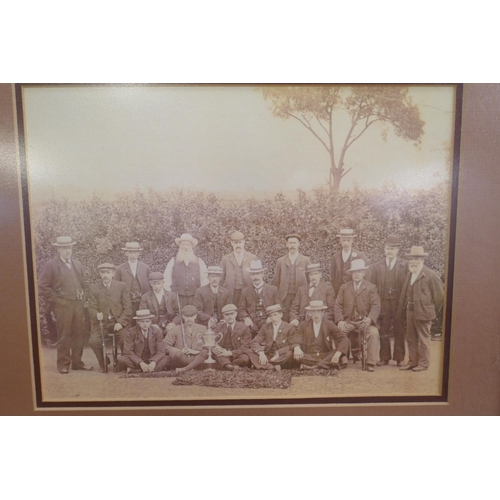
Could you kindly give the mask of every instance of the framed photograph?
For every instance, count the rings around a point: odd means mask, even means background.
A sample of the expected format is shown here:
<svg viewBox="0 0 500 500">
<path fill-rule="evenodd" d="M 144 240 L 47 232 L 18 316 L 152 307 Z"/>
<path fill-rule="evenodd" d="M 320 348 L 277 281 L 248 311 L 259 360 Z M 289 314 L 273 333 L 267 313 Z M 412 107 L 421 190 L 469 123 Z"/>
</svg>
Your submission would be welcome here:
<svg viewBox="0 0 500 500">
<path fill-rule="evenodd" d="M 448 402 L 456 230 L 463 86 L 450 85 L 18 85 L 15 89 L 27 285 L 29 299 L 31 359 L 36 408 L 162 407 L 408 403 L 444 403 Z"/>
</svg>

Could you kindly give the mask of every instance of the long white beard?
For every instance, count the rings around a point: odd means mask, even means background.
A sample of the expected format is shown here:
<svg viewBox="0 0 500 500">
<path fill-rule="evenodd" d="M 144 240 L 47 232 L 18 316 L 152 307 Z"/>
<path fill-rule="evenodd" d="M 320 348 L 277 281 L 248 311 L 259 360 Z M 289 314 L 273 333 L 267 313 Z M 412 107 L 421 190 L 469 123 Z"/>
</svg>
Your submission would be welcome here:
<svg viewBox="0 0 500 500">
<path fill-rule="evenodd" d="M 180 263 L 181 262 L 193 263 L 197 263 L 198 259 L 194 253 L 193 249 L 187 250 L 182 250 L 180 249 L 176 257 L 176 262 Z"/>
</svg>

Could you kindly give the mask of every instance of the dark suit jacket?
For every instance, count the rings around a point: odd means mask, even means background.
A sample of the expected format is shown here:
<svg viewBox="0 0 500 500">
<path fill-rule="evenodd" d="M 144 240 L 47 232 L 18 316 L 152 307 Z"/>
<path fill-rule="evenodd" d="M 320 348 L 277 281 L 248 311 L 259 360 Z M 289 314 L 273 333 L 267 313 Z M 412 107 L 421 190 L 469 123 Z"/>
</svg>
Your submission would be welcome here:
<svg viewBox="0 0 500 500">
<path fill-rule="evenodd" d="M 413 285 L 414 311 L 414 318 L 417 320 L 427 321 L 434 320 L 444 304 L 444 287 L 439 275 L 424 265 L 416 280 Z M 404 282 L 399 302 L 398 316 L 403 319 L 406 308 L 406 293 L 409 286 L 412 273 L 408 273 Z"/>
<path fill-rule="evenodd" d="M 53 305 L 58 298 L 66 298 L 75 296 L 75 288 L 71 272 L 61 258 L 57 257 L 45 263 L 39 276 L 38 285 L 39 292 L 43 297 L 48 305 Z M 71 259 L 72 266 L 84 290 L 86 286 L 86 283 L 82 264 L 75 259 Z"/>
<path fill-rule="evenodd" d="M 234 289 L 236 278 L 236 270 L 238 265 L 233 251 L 222 257 L 221 265 L 223 272 L 221 282 L 225 287 L 231 291 Z M 257 260 L 257 257 L 253 254 L 245 250 L 244 257 L 242 263 L 243 287 L 251 285 L 252 283 L 250 275 L 247 269 L 249 267 L 252 260 Z"/>
<path fill-rule="evenodd" d="M 291 350 L 297 345 L 299 345 L 295 327 L 286 322 L 282 321 L 276 338 L 276 342 L 279 348 L 278 351 L 281 354 Z M 264 353 L 270 352 L 273 342 L 273 326 L 271 322 L 262 326 L 258 334 L 254 338 L 251 343 L 251 347 L 254 352 L 264 351 Z"/>
<path fill-rule="evenodd" d="M 138 260 L 137 267 L 137 278 L 140 284 L 141 294 L 148 292 L 151 288 L 149 282 L 150 267 L 146 264 Z M 131 284 L 134 278 L 128 261 L 116 267 L 114 279 L 121 282 L 125 283 L 130 291 Z"/>
<path fill-rule="evenodd" d="M 250 285 L 242 290 L 238 307 L 238 320 L 242 321 L 244 318 L 249 317 L 253 320 L 257 305 L 253 285 Z M 264 283 L 262 294 L 264 308 L 277 304 L 280 304 L 277 287 Z"/>
<path fill-rule="evenodd" d="M 249 328 L 243 323 L 237 321 L 234 326 L 234 329 L 231 334 L 231 340 L 233 359 L 245 353 L 250 350 L 251 342 L 251 334 Z M 224 338 L 228 333 L 229 328 L 227 324 L 217 326 L 215 333 L 222 333 Z"/>
<path fill-rule="evenodd" d="M 194 299 L 194 306 L 198 309 L 197 321 L 207 325 L 209 319 L 214 315 L 214 299 L 210 284 L 199 288 L 196 291 Z M 223 319 L 222 308 L 227 304 L 232 304 L 232 292 L 225 288 L 220 286 L 218 287 L 217 301 L 218 307 L 216 313 L 219 320 Z"/>
<path fill-rule="evenodd" d="M 299 288 L 291 307 L 290 312 L 290 321 L 297 319 L 300 321 L 305 321 L 306 313 L 305 307 L 309 306 L 311 300 L 321 300 L 328 308 L 325 312 L 324 318 L 333 322 L 334 317 L 335 293 L 330 283 L 320 281 L 320 282 L 315 289 L 311 297 L 309 297 L 309 284 L 305 285 Z"/>
<path fill-rule="evenodd" d="M 347 356 L 350 343 L 346 335 L 340 331 L 332 321 L 327 320 L 323 317 L 321 324 L 318 338 L 322 345 L 324 352 L 334 351 L 338 351 Z M 315 341 L 313 322 L 312 318 L 300 323 L 297 329 L 297 341 L 305 353 L 309 352 L 310 347 Z"/>
<path fill-rule="evenodd" d="M 343 278 L 341 273 L 342 259 L 342 250 L 337 253 L 333 255 L 331 263 L 330 272 L 331 282 L 334 289 L 336 295 L 338 295 L 340 288 L 343 283 Z M 350 269 L 352 260 L 361 259 L 365 260 L 365 267 L 368 263 L 365 253 L 355 249 L 352 249 L 351 254 L 349 258 L 345 264 L 345 269 Z"/>
<path fill-rule="evenodd" d="M 365 279 L 376 285 L 382 301 L 382 293 L 385 279 L 385 275 L 387 268 L 386 259 L 384 259 L 372 265 L 369 270 Z M 408 269 L 408 261 L 402 260 L 397 257 L 394 266 L 396 274 L 396 288 L 394 292 L 394 295 L 396 303 L 396 308 L 400 297 L 401 293 Z M 382 315 L 384 312 L 382 309 Z"/>
<path fill-rule="evenodd" d="M 273 285 L 278 287 L 280 301 L 283 301 L 288 292 L 290 270 L 291 262 L 288 254 L 279 258 L 276 264 L 273 279 Z M 304 285 L 307 283 L 305 270 L 306 266 L 311 263 L 309 257 L 299 254 L 297 257 L 295 264 L 296 268 L 296 285 L 295 292 L 299 287 Z"/>
<path fill-rule="evenodd" d="M 355 292 L 354 285 L 352 281 L 341 286 L 336 300 L 334 310 L 335 322 L 337 325 L 339 321 L 344 321 L 355 320 L 351 315 L 356 301 L 359 315 L 363 317 L 368 317 L 372 320 L 372 324 L 377 325 L 377 321 L 381 310 L 381 304 L 377 289 L 375 285 L 363 279 L 360 285 L 359 291 Z"/>
<path fill-rule="evenodd" d="M 176 294 L 170 291 L 164 290 L 164 295 L 165 305 L 167 313 L 166 318 L 159 318 L 160 309 L 160 305 L 153 290 L 151 290 L 142 295 L 139 310 L 148 309 L 156 316 L 152 320 L 153 324 L 170 323 L 178 314 L 178 310 Z"/>
<path fill-rule="evenodd" d="M 96 318 L 97 312 L 102 312 L 104 316 L 103 320 L 105 323 L 109 315 L 113 316 L 123 327 L 127 327 L 131 323 L 132 309 L 129 291 L 125 283 L 120 282 L 112 279 L 109 291 L 106 289 L 102 282 L 90 286 L 89 302 L 89 306 L 88 310 L 92 324 L 99 324 Z"/>
<path fill-rule="evenodd" d="M 128 355 L 133 362 L 139 364 L 143 361 L 141 356 L 142 356 L 145 345 L 145 339 L 139 326 L 138 325 L 125 331 L 123 354 Z M 148 342 L 151 355 L 150 360 L 156 363 L 166 355 L 166 347 L 163 341 L 163 336 L 161 331 L 157 325 L 152 325 L 148 330 Z"/>
</svg>

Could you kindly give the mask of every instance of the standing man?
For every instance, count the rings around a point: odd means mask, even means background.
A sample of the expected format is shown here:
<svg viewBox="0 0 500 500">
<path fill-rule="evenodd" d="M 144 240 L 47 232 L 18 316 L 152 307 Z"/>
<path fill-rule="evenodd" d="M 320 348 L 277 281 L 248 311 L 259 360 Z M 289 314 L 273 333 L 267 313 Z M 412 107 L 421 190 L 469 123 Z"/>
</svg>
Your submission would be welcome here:
<svg viewBox="0 0 500 500">
<path fill-rule="evenodd" d="M 195 293 L 197 289 L 208 284 L 207 271 L 207 267 L 203 260 L 195 255 L 194 250 L 199 241 L 189 234 L 183 233 L 181 237 L 175 239 L 175 243 L 179 246 L 179 250 L 176 256 L 171 259 L 167 265 L 164 274 L 165 283 L 164 284 L 166 290 L 171 291 L 178 294 L 181 309 L 186 305 L 193 305 Z"/>
<path fill-rule="evenodd" d="M 397 316 L 398 305 L 406 275 L 408 271 L 408 262 L 397 257 L 400 245 L 400 239 L 397 235 L 391 234 L 386 239 L 384 249 L 386 258 L 371 266 L 369 281 L 376 285 L 381 301 L 381 313 L 379 317 L 380 329 L 380 360 L 379 365 L 388 365 L 390 360 L 394 359 L 399 367 L 404 366 L 405 350 L 404 332 L 401 320 Z M 394 348 L 392 357 L 390 340 L 391 330 L 394 338 Z"/>
<path fill-rule="evenodd" d="M 60 374 L 67 374 L 70 367 L 74 370 L 91 370 L 93 367 L 86 367 L 82 361 L 83 348 L 85 340 L 84 319 L 84 297 L 85 279 L 82 263 L 72 258 L 72 247 L 76 244 L 70 236 L 59 236 L 53 244 L 57 249 L 59 256 L 45 263 L 40 274 L 38 285 L 40 295 L 44 297 L 46 310 L 53 310 L 55 318 L 55 324 L 57 335 L 57 368 Z"/>
<path fill-rule="evenodd" d="M 142 310 L 148 309 L 153 314 L 152 323 L 160 327 L 164 337 L 166 334 L 167 326 L 173 322 L 176 317 L 180 317 L 177 304 L 177 298 L 174 293 L 164 289 L 164 277 L 162 273 L 158 272 L 152 272 L 149 276 L 149 281 L 151 290 L 142 295 L 139 309 Z"/>
<path fill-rule="evenodd" d="M 231 371 L 239 369 L 243 366 L 248 366 L 250 362 L 249 354 L 250 354 L 251 335 L 248 327 L 241 322 L 236 321 L 237 315 L 237 307 L 233 304 L 227 304 L 222 309 L 224 324 L 218 326 L 215 332 L 222 334 L 222 338 L 216 347 L 212 349 L 212 353 L 220 368 Z"/>
<path fill-rule="evenodd" d="M 306 266 L 306 277 L 308 283 L 300 287 L 294 300 L 290 312 L 290 324 L 297 327 L 301 321 L 306 321 L 308 313 L 307 307 L 313 301 L 321 300 L 325 306 L 324 317 L 330 321 L 334 321 L 334 316 L 335 294 L 331 284 L 322 280 L 322 272 L 320 264 L 313 263 Z"/>
<path fill-rule="evenodd" d="M 218 266 L 208 266 L 208 274 L 209 284 L 199 288 L 195 293 L 194 304 L 198 312 L 197 318 L 197 322 L 213 329 L 223 318 L 223 307 L 228 304 L 232 304 L 232 299 L 230 291 L 220 285 L 222 272 L 222 268 Z"/>
<path fill-rule="evenodd" d="M 444 293 L 443 284 L 439 276 L 433 271 L 424 265 L 425 259 L 428 255 L 421 246 L 413 246 L 410 253 L 406 254 L 409 258 L 409 271 L 404 282 L 399 303 L 398 315 L 401 319 L 406 314 L 406 338 L 408 342 L 409 356 L 408 366 L 400 368 L 400 370 L 411 370 L 418 372 L 427 370 L 430 364 L 430 352 L 431 326 L 444 304 Z"/>
<path fill-rule="evenodd" d="M 300 369 L 329 369 L 338 366 L 342 357 L 345 359 L 344 368 L 347 364 L 347 358 L 349 347 L 349 341 L 346 335 L 339 330 L 332 321 L 327 320 L 324 316 L 325 311 L 329 308 L 320 300 L 314 300 L 305 308 L 309 312 L 310 318 L 300 324 L 297 330 L 297 344 L 294 348 L 294 359 L 301 363 Z"/>
<path fill-rule="evenodd" d="M 295 298 L 299 287 L 306 285 L 306 266 L 311 263 L 310 258 L 299 253 L 299 249 L 301 242 L 301 238 L 298 234 L 292 233 L 285 237 L 288 253 L 278 259 L 274 272 L 273 283 L 278 289 L 280 302 L 283 306 L 284 313 L 283 320 L 289 323 L 290 319 L 290 309 Z"/>
<path fill-rule="evenodd" d="M 150 267 L 146 264 L 138 260 L 138 256 L 143 249 L 138 242 L 127 242 L 122 249 L 127 257 L 127 261 L 116 268 L 114 279 L 127 285 L 130 295 L 132 310 L 132 316 L 135 316 L 136 312 L 140 305 L 141 296 L 150 290 L 149 278 L 150 272 Z M 132 323 L 135 324 L 135 319 Z"/>
<path fill-rule="evenodd" d="M 366 254 L 352 248 L 353 240 L 356 235 L 353 229 L 341 229 L 340 233 L 337 236 L 342 250 L 333 255 L 331 263 L 330 275 L 333 288 L 337 297 L 341 286 L 351 280 L 351 276 L 348 271 L 350 268 L 353 260 L 357 259 L 361 259 L 365 262 L 367 262 Z"/>
<path fill-rule="evenodd" d="M 88 344 L 94 352 L 98 361 L 101 372 L 104 372 L 104 362 L 109 363 L 109 359 L 104 360 L 102 349 L 102 340 L 100 322 L 103 322 L 103 332 L 106 337 L 108 333 L 113 332 L 117 334 L 117 345 L 123 348 L 124 338 L 123 334 L 125 329 L 130 326 L 132 317 L 132 308 L 130 298 L 130 294 L 126 284 L 113 279 L 115 272 L 115 266 L 111 263 L 102 263 L 97 268 L 102 281 L 90 287 L 89 304 L 89 313 L 92 325 Z"/>
<path fill-rule="evenodd" d="M 337 296 L 334 310 L 335 318 L 338 327 L 342 332 L 350 337 L 354 363 L 358 358 L 356 352 L 359 348 L 358 340 L 354 335 L 364 332 L 367 343 L 367 371 L 372 372 L 379 359 L 379 351 L 380 347 L 377 323 L 381 308 L 380 299 L 375 285 L 363 279 L 367 269 L 362 259 L 352 260 L 351 268 L 347 271 L 352 274 L 352 280 L 342 285 Z"/>
<path fill-rule="evenodd" d="M 202 334 L 207 331 L 207 327 L 195 323 L 197 312 L 196 308 L 190 304 L 182 308 L 182 323 L 173 328 L 168 331 L 164 341 L 166 346 L 166 350 L 170 357 L 172 367 L 176 367 L 176 372 L 181 373 L 186 372 L 202 365 L 208 357 L 208 349 L 204 348 L 202 341 Z"/>
<path fill-rule="evenodd" d="M 166 368 L 169 364 L 169 358 L 166 354 L 166 349 L 160 328 L 156 325 L 152 325 L 153 316 L 149 310 L 138 310 L 135 318 L 137 325 L 126 330 L 123 350 L 123 354 L 118 359 L 119 364 L 127 366 L 127 374 L 131 372 L 157 372 Z"/>
<path fill-rule="evenodd" d="M 279 303 L 279 295 L 277 287 L 264 283 L 263 274 L 267 268 L 263 268 L 262 264 L 260 260 L 251 261 L 248 271 L 251 276 L 252 284 L 243 289 L 238 306 L 239 313 L 237 318 L 248 326 L 253 337 L 257 334 L 263 325 L 271 321 L 270 317 L 266 315 L 266 308 Z"/>
<path fill-rule="evenodd" d="M 282 321 L 283 311 L 279 303 L 266 308 L 266 313 L 270 321 L 262 327 L 251 343 L 252 352 L 249 355 L 251 362 L 256 369 L 264 369 L 269 370 L 276 369 L 277 371 L 281 370 L 282 366 L 292 359 L 293 349 L 298 345 L 295 328 L 288 323 Z"/>
<path fill-rule="evenodd" d="M 245 250 L 245 241 L 243 233 L 239 231 L 234 231 L 230 236 L 231 243 L 233 251 L 223 256 L 221 262 L 222 274 L 221 281 L 232 294 L 234 304 L 239 304 L 239 300 L 241 295 L 242 289 L 246 286 L 251 285 L 251 277 L 248 271 L 251 260 L 258 260 L 255 255 Z"/>
</svg>

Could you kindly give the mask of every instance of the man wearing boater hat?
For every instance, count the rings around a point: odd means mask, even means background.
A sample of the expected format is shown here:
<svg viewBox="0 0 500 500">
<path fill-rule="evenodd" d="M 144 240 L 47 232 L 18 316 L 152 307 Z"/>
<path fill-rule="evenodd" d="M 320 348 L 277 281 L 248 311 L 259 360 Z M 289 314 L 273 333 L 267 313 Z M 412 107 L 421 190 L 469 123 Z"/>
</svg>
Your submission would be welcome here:
<svg viewBox="0 0 500 500">
<path fill-rule="evenodd" d="M 408 343 L 409 357 L 408 365 L 399 369 L 419 372 L 427 370 L 430 364 L 430 352 L 431 326 L 444 304 L 443 284 L 439 276 L 433 271 L 424 265 L 425 259 L 428 255 L 421 246 L 413 246 L 410 253 L 406 254 L 409 258 L 409 271 L 403 284 L 397 313 L 400 318 L 406 317 L 406 339 Z"/>
<path fill-rule="evenodd" d="M 97 266 L 101 281 L 95 284 L 90 287 L 89 302 L 89 313 L 92 325 L 88 344 L 94 352 L 98 361 L 101 372 L 104 372 L 104 362 L 109 363 L 109 359 L 104 360 L 102 349 L 102 340 L 100 322 L 102 322 L 104 336 L 115 331 L 117 339 L 117 346 L 123 347 L 123 337 L 124 329 L 130 326 L 132 317 L 132 309 L 129 291 L 126 284 L 118 281 L 114 280 L 115 266 L 111 263 L 104 263 Z"/>
<path fill-rule="evenodd" d="M 167 352 L 170 357 L 171 365 L 179 373 L 185 372 L 201 366 L 208 357 L 208 349 L 203 347 L 202 336 L 208 329 L 203 325 L 196 324 L 197 311 L 195 307 L 191 305 L 186 305 L 181 309 L 182 319 L 182 323 L 169 330 L 164 340 Z"/>
<path fill-rule="evenodd" d="M 166 353 L 166 347 L 163 341 L 163 336 L 160 328 L 156 325 L 152 324 L 153 315 L 147 310 L 138 310 L 134 318 L 137 324 L 124 332 L 124 341 L 123 354 L 118 358 L 119 366 L 127 366 L 127 373 L 134 372 L 158 372 L 166 368 L 169 364 L 169 358 Z"/>
<path fill-rule="evenodd" d="M 250 274 L 248 270 L 251 260 L 258 260 L 255 255 L 245 250 L 245 238 L 242 232 L 235 231 L 230 234 L 230 239 L 233 251 L 223 256 L 221 263 L 222 272 L 221 283 L 231 292 L 233 302 L 238 305 L 242 290 L 246 286 L 250 286 L 252 282 Z"/>
<path fill-rule="evenodd" d="M 164 274 L 165 284 L 164 282 L 165 289 L 178 295 L 181 308 L 187 305 L 193 305 L 195 293 L 197 289 L 208 284 L 207 267 L 205 263 L 202 259 L 195 255 L 194 250 L 199 241 L 191 235 L 184 232 L 180 238 L 176 238 L 175 242 L 179 247 L 177 255 L 170 260 L 166 267 Z"/>
<path fill-rule="evenodd" d="M 305 309 L 308 311 L 310 318 L 300 324 L 297 329 L 297 341 L 299 345 L 294 347 L 294 359 L 301 363 L 301 369 L 331 369 L 339 366 L 341 358 L 345 359 L 344 368 L 347 364 L 347 357 L 349 346 L 349 341 L 346 335 L 339 330 L 332 321 L 327 320 L 324 316 L 325 311 L 329 308 L 320 300 L 313 300 Z"/>
<path fill-rule="evenodd" d="M 335 321 L 342 332 L 350 337 L 353 354 L 353 361 L 356 361 L 358 357 L 356 353 L 359 348 L 358 340 L 354 335 L 364 331 L 367 344 L 367 371 L 373 372 L 375 366 L 380 359 L 379 354 L 380 345 L 377 323 L 381 308 L 380 299 L 375 285 L 363 279 L 368 268 L 362 259 L 352 260 L 351 267 L 347 272 L 352 273 L 352 280 L 342 285 L 337 296 L 334 309 Z"/>
<path fill-rule="evenodd" d="M 381 301 L 381 313 L 379 317 L 380 329 L 380 360 L 379 365 L 388 365 L 391 359 L 397 362 L 397 366 L 403 366 L 405 355 L 405 342 L 402 322 L 396 315 L 402 289 L 408 269 L 408 262 L 397 257 L 400 245 L 400 238 L 396 235 L 392 234 L 387 236 L 384 247 L 385 258 L 370 267 L 369 281 L 376 285 Z M 390 338 L 392 332 L 394 339 L 394 348 L 392 356 Z"/>
<path fill-rule="evenodd" d="M 198 312 L 197 319 L 198 323 L 214 328 L 223 318 L 222 308 L 226 305 L 232 303 L 232 299 L 231 292 L 220 285 L 222 270 L 221 266 L 209 266 L 207 272 L 208 274 L 209 284 L 201 287 L 195 292 L 194 304 Z"/>
<path fill-rule="evenodd" d="M 288 323 L 282 321 L 283 314 L 283 310 L 280 304 L 275 304 L 266 308 L 266 313 L 270 321 L 262 326 L 259 332 L 252 341 L 249 355 L 252 365 L 257 369 L 275 370 L 279 371 L 287 362 L 291 361 L 293 354 L 293 349 L 299 345 L 295 328 Z"/>
<path fill-rule="evenodd" d="M 146 264 L 138 260 L 139 254 L 143 249 L 138 242 L 126 242 L 122 249 L 128 261 L 116 267 L 114 279 L 126 284 L 129 290 L 131 300 L 132 312 L 133 317 L 140 306 L 141 296 L 150 290 L 149 278 L 150 272 L 150 267 Z M 136 324 L 133 320 L 132 324 Z"/>
<path fill-rule="evenodd" d="M 252 284 L 243 289 L 238 306 L 238 319 L 244 322 L 250 329 L 252 336 L 255 336 L 260 330 L 263 325 L 270 321 L 269 317 L 266 313 L 266 308 L 272 305 L 279 303 L 279 296 L 277 287 L 265 283 L 263 277 L 263 273 L 268 268 L 264 268 L 260 260 L 255 260 L 250 263 L 248 270 L 251 276 Z"/>
<path fill-rule="evenodd" d="M 147 309 L 153 314 L 152 323 L 159 326 L 161 328 L 163 336 L 165 336 L 169 325 L 176 326 L 172 323 L 176 317 L 180 324 L 180 314 L 178 310 L 177 299 L 176 295 L 172 292 L 168 291 L 164 289 L 164 275 L 160 272 L 152 272 L 149 276 L 149 281 L 151 290 L 142 295 L 139 309 L 143 310 Z"/>
<path fill-rule="evenodd" d="M 57 369 L 62 374 L 67 374 L 70 367 L 74 370 L 89 370 L 93 368 L 85 366 L 81 359 L 85 340 L 84 321 L 84 289 L 86 285 L 82 263 L 72 258 L 72 250 L 75 243 L 70 236 L 59 236 L 52 245 L 56 246 L 59 256 L 45 263 L 40 274 L 38 285 L 39 292 L 45 301 L 45 308 L 53 311 L 55 318 L 55 323 L 57 334 Z"/>
<path fill-rule="evenodd" d="M 341 247 L 340 251 L 333 255 L 331 263 L 330 274 L 332 286 L 337 297 L 341 286 L 351 280 L 351 276 L 348 270 L 350 269 L 352 261 L 356 259 L 361 259 L 367 262 L 366 254 L 360 251 L 352 248 L 353 240 L 356 235 L 353 229 L 341 229 L 337 235 Z"/>
<path fill-rule="evenodd" d="M 237 307 L 233 304 L 227 304 L 222 309 L 224 324 L 219 324 L 214 332 L 221 333 L 222 337 L 217 346 L 212 349 L 213 356 L 221 369 L 233 371 L 238 369 L 243 366 L 248 366 L 250 362 L 249 356 L 251 352 L 250 346 L 251 342 L 251 335 L 249 329 L 244 323 L 236 321 L 237 315 Z"/>
<path fill-rule="evenodd" d="M 293 326 L 298 326 L 300 322 L 307 320 L 307 307 L 313 301 L 321 300 L 326 307 L 324 318 L 330 321 L 334 321 L 334 316 L 335 294 L 331 283 L 322 280 L 322 272 L 320 264 L 314 263 L 306 266 L 306 271 L 307 283 L 299 288 L 291 308 L 290 315 L 290 324 Z"/>
<path fill-rule="evenodd" d="M 275 268 L 273 278 L 273 284 L 278 288 L 280 303 L 282 304 L 284 313 L 283 320 L 289 323 L 290 319 L 290 309 L 297 293 L 298 288 L 306 284 L 306 267 L 310 262 L 310 258 L 301 254 L 299 250 L 301 242 L 301 236 L 295 233 L 291 233 L 285 237 L 288 253 L 278 259 Z"/>
</svg>

